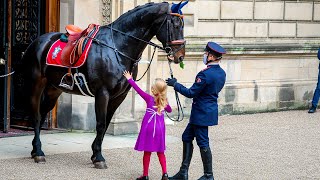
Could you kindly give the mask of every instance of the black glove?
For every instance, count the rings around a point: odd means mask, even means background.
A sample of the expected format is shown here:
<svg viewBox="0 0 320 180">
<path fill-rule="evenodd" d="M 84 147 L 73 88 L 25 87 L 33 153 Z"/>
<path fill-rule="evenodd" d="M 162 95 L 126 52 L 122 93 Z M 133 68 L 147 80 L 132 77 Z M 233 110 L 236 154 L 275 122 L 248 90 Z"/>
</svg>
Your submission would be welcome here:
<svg viewBox="0 0 320 180">
<path fill-rule="evenodd" d="M 177 81 L 177 79 L 175 78 L 169 78 L 165 80 L 167 81 L 166 82 L 168 86 L 174 86 L 174 85 Z"/>
</svg>

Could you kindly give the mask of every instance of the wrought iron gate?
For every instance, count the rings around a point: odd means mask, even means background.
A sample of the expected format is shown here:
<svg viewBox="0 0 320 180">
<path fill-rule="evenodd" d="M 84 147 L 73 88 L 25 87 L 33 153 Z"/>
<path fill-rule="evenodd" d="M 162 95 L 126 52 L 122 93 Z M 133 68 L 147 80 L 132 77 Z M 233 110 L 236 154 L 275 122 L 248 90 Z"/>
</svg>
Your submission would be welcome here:
<svg viewBox="0 0 320 180">
<path fill-rule="evenodd" d="M 11 125 L 17 125 L 28 126 L 31 124 L 26 117 L 25 107 L 23 102 L 24 88 L 23 90 L 24 83 L 30 83 L 25 81 L 23 77 L 23 67 L 21 59 L 23 53 L 31 42 L 41 35 L 45 33 L 45 21 L 46 9 L 45 0 L 2 0 L 1 10 L 2 10 L 1 14 L 7 14 L 8 10 L 11 10 L 11 23 L 2 23 L 3 29 L 11 29 L 11 40 L 9 41 L 11 45 L 11 63 L 12 71 L 16 72 L 12 75 L 11 88 L 11 98 L 10 100 L 11 104 L 10 108 L 11 112 L 11 119 L 10 121 Z M 5 98 L 0 98 L 1 102 L 0 108 L 4 104 Z M 5 44 L 9 42 L 7 42 L 4 37 L 0 44 Z M 0 88 L 1 96 L 6 93 L 1 91 L 5 88 Z M 11 9 L 5 9 L 5 7 L 10 7 L 8 3 L 11 3 Z M 0 83 L 4 84 L 1 79 L 0 78 Z M 5 20 L 5 16 L 2 16 L 3 20 Z M 0 109 L 6 109 L 6 106 Z M 7 26 L 11 24 L 11 28 Z M 0 74 L 4 74 L 0 70 Z M 4 35 L 5 38 L 8 35 Z"/>
<path fill-rule="evenodd" d="M 6 34 L 7 28 L 6 24 L 7 16 L 7 5 L 5 1 L 1 1 L 0 8 L 0 15 L 2 18 L 0 22 L 0 28 L 2 32 L 0 37 L 0 60 L 4 60 L 5 59 L 6 45 L 7 39 L 6 41 L 7 32 Z M 4 119 L 5 113 L 4 115 L 5 108 L 6 107 L 4 107 L 6 103 L 4 102 L 6 94 L 5 95 L 4 91 L 6 87 L 5 84 L 5 80 L 4 78 L 0 78 L 0 126 L 1 130 L 4 130 L 5 123 Z M 4 74 L 5 72 L 5 65 L 2 63 L 0 63 L 0 75 Z"/>
<path fill-rule="evenodd" d="M 15 124 L 18 122 L 22 123 L 21 120 L 25 121 L 25 109 L 24 105 L 20 100 L 24 99 L 23 96 L 24 92 L 23 87 L 24 83 L 29 83 L 24 80 L 22 72 L 23 68 L 21 61 L 22 53 L 25 51 L 29 44 L 39 36 L 45 32 L 45 4 L 43 0 L 13 0 L 12 11 L 12 69 L 15 73 L 12 79 L 12 83 L 11 120 L 11 124 Z"/>
</svg>

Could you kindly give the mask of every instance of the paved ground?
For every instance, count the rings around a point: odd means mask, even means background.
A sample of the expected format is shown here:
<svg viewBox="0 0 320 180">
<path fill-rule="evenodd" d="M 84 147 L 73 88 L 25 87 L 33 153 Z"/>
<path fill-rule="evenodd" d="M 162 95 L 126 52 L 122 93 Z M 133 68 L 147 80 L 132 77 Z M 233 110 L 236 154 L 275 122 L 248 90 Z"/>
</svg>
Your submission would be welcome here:
<svg viewBox="0 0 320 180">
<path fill-rule="evenodd" d="M 269 179 L 273 180 L 286 179 L 320 179 L 320 112 L 309 114 L 305 111 L 287 111 L 281 112 L 231 116 L 220 116 L 220 125 L 210 128 L 211 147 L 213 151 L 215 179 L 219 180 L 232 179 Z M 117 136 L 106 136 L 103 147 L 103 152 L 107 161 L 108 169 L 102 170 L 94 169 L 90 161 L 91 152 L 90 148 L 94 135 L 89 133 L 59 133 L 57 134 L 46 134 L 42 136 L 43 148 L 47 156 L 45 164 L 36 164 L 29 157 L 32 137 L 28 136 L 18 137 L 0 138 L 0 179 L 63 179 L 67 180 L 76 179 L 88 179 L 129 180 L 134 179 L 142 173 L 142 153 L 132 150 L 137 135 Z M 181 151 L 182 144 L 180 138 L 187 121 L 173 125 L 167 125 L 167 134 L 168 142 L 166 151 L 169 175 L 174 174 L 178 169 L 181 162 Z M 199 150 L 196 145 L 190 169 L 190 180 L 197 179 L 202 173 L 202 167 Z M 161 179 L 161 169 L 155 154 L 151 158 L 150 179 Z"/>
</svg>

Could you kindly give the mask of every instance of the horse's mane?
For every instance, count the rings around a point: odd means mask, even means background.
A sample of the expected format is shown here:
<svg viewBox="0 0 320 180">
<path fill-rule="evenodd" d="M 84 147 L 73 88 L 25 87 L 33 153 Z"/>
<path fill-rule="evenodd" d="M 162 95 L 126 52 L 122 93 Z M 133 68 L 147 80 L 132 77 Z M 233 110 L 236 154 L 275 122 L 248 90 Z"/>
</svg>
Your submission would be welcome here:
<svg viewBox="0 0 320 180">
<path fill-rule="evenodd" d="M 123 14 L 112 23 L 118 23 L 124 21 L 126 21 L 130 16 L 133 17 L 135 17 L 131 15 L 136 14 L 138 16 L 139 14 L 137 13 L 146 13 L 140 10 L 146 10 L 144 9 L 152 6 L 157 6 L 161 5 L 165 3 L 168 4 L 167 2 L 158 3 L 150 2 L 151 3 L 147 3 L 144 5 L 138 6 L 131 10 L 130 10 Z"/>
</svg>

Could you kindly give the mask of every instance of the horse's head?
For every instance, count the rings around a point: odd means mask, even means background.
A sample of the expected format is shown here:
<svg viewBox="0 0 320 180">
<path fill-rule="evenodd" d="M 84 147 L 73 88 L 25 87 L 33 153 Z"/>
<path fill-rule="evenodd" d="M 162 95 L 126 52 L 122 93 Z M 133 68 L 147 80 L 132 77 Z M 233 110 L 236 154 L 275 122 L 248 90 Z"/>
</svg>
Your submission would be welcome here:
<svg viewBox="0 0 320 180">
<path fill-rule="evenodd" d="M 167 54 L 168 61 L 172 61 L 175 63 L 179 63 L 184 60 L 185 52 L 185 43 L 183 29 L 184 31 L 184 22 L 183 18 L 182 11 L 181 12 L 182 7 L 188 3 L 188 1 L 182 3 L 182 1 L 178 4 L 173 4 L 168 8 L 168 12 L 165 17 L 160 24 L 160 28 L 157 31 L 156 35 L 157 39 L 161 42 Z"/>
<path fill-rule="evenodd" d="M 185 52 L 185 42 L 183 32 L 184 26 L 183 15 L 181 9 L 187 4 L 189 0 L 188 1 L 170 5 L 166 2 L 160 3 L 148 3 L 142 6 L 138 6 L 134 9 L 127 12 L 122 15 L 114 22 L 107 26 L 106 30 L 112 29 L 112 39 L 115 42 L 117 49 L 121 49 L 122 55 L 129 54 L 134 57 L 140 57 L 147 44 L 149 44 L 166 51 L 169 62 L 179 63 L 184 60 Z M 161 47 L 149 41 L 155 36 L 162 43 L 163 47 Z M 134 45 L 135 48 L 127 48 L 129 45 Z M 132 59 L 140 59 L 138 58 L 129 58 Z M 124 49 L 126 49 L 126 53 Z"/>
</svg>

